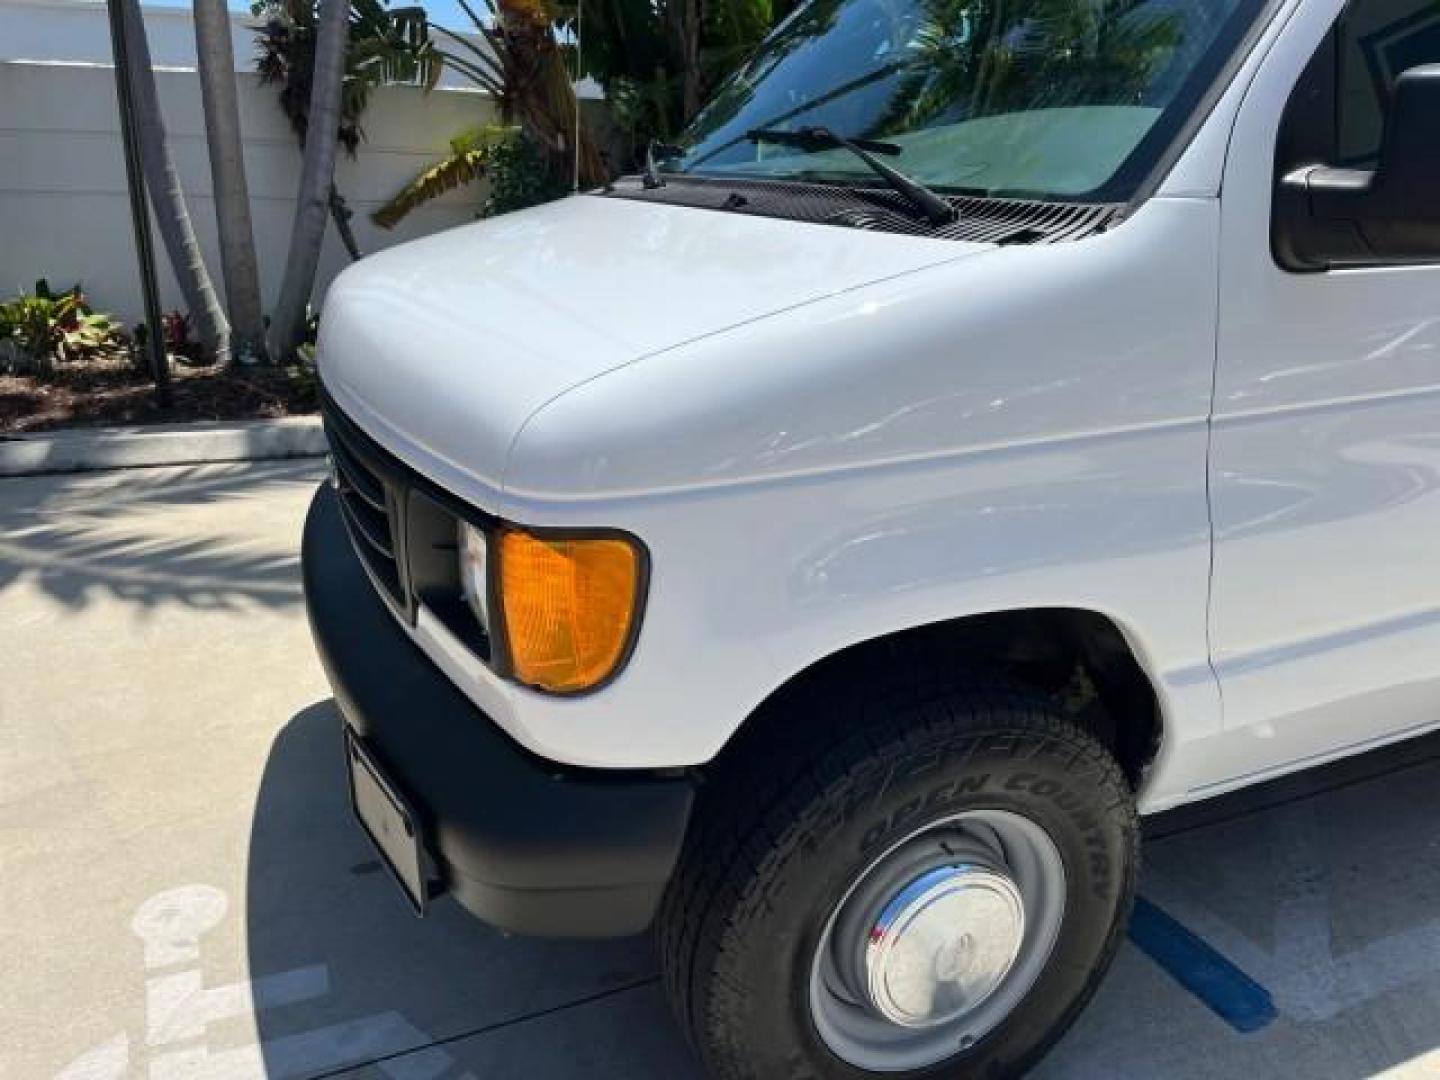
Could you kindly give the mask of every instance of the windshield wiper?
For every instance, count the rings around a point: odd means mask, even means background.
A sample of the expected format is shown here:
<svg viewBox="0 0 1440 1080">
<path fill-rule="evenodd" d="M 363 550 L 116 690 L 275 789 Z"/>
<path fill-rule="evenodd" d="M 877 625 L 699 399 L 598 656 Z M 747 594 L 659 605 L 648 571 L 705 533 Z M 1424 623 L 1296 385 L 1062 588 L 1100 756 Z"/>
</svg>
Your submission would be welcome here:
<svg viewBox="0 0 1440 1080">
<path fill-rule="evenodd" d="M 810 151 L 839 148 L 851 152 L 909 203 L 923 214 L 930 223 L 937 226 L 952 223 L 960 217 L 958 209 L 921 183 L 877 159 L 874 155 L 898 156 L 904 149 L 896 144 L 844 137 L 824 127 L 811 126 L 789 130 L 762 128 L 749 131 L 746 137 L 749 141 L 791 146 Z"/>
<path fill-rule="evenodd" d="M 642 175 L 642 184 L 645 189 L 652 190 L 665 186 L 665 182 L 660 173 L 660 164 L 682 156 L 684 152 L 683 148 L 659 142 L 653 139 L 647 144 Z"/>
</svg>

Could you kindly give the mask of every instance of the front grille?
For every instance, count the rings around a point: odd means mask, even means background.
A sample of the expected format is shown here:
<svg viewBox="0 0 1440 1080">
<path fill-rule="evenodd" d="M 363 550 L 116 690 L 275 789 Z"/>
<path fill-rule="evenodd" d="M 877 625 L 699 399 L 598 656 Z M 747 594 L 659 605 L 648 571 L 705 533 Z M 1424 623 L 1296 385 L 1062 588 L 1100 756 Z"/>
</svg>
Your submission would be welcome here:
<svg viewBox="0 0 1440 1080">
<path fill-rule="evenodd" d="M 413 625 L 422 607 L 439 619 L 456 637 L 487 663 L 492 660 L 490 639 L 465 600 L 459 576 L 458 525 L 463 521 L 491 535 L 495 523 L 490 517 L 424 478 L 364 433 L 323 393 L 322 413 L 334 471 L 333 480 L 351 543 L 377 589 L 402 619 Z"/>
<path fill-rule="evenodd" d="M 727 212 L 942 239 L 1014 245 L 1040 245 L 1075 241 L 1107 231 L 1121 220 L 1125 207 L 1119 204 L 1047 201 L 951 195 L 943 197 L 960 212 L 958 220 L 938 226 L 920 220 L 902 197 L 887 188 L 845 188 L 808 182 L 725 179 L 667 174 L 662 187 L 647 189 L 634 177 L 620 180 L 599 196 L 671 204 Z"/>
<path fill-rule="evenodd" d="M 357 552 L 380 589 L 396 607 L 406 611 L 408 605 L 401 569 L 399 515 L 400 500 L 376 463 L 373 450 L 368 443 L 338 411 L 330 407 L 325 409 L 324 423 L 334 469 L 334 482 L 346 524 Z"/>
</svg>

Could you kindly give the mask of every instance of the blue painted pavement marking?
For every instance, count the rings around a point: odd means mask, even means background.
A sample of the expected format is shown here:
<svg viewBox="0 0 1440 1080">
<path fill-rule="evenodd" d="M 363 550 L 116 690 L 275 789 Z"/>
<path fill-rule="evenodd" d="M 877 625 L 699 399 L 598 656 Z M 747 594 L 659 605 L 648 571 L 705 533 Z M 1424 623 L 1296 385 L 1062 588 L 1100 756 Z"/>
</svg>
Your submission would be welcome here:
<svg viewBox="0 0 1440 1080">
<path fill-rule="evenodd" d="M 1248 1033 L 1264 1028 L 1277 1017 L 1277 1011 L 1269 993 L 1262 986 L 1200 938 L 1152 903 L 1140 896 L 1136 901 L 1129 927 L 1129 936 L 1136 946 L 1209 1008 L 1239 1032 Z"/>
</svg>

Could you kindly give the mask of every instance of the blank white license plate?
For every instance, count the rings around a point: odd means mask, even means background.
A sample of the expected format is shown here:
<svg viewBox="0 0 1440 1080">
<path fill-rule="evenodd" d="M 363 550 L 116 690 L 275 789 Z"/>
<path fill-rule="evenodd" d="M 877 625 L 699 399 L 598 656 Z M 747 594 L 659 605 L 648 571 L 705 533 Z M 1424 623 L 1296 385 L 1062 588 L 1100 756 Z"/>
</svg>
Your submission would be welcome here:
<svg viewBox="0 0 1440 1080">
<path fill-rule="evenodd" d="M 375 761 L 359 738 L 347 726 L 345 740 L 352 806 L 358 819 L 417 913 L 423 915 L 427 896 L 422 842 L 417 818 L 409 804 Z"/>
</svg>

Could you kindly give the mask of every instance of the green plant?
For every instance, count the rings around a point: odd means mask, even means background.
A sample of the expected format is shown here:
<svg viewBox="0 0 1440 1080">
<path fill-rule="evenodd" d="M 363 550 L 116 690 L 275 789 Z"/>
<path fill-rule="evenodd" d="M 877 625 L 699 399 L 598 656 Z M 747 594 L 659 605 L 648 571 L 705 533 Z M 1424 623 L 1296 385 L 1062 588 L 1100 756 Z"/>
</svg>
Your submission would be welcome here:
<svg viewBox="0 0 1440 1080">
<path fill-rule="evenodd" d="M 337 139 L 352 156 L 363 137 L 361 118 L 375 87 L 388 84 L 411 84 L 433 89 L 443 70 L 442 58 L 432 44 L 423 6 L 388 7 L 388 0 L 351 0 L 343 95 Z M 278 86 L 281 107 L 298 138 L 306 134 L 312 82 L 317 16 L 316 0 L 258 0 L 251 5 L 251 14 L 264 21 L 258 31 L 256 69 L 264 83 Z"/>
<path fill-rule="evenodd" d="M 795 6 L 795 0 L 548 0 L 483 0 L 480 12 L 466 0 L 456 0 L 475 26 L 471 36 L 432 25 L 445 65 L 491 95 L 500 109 L 502 126 L 468 130 L 452 141 L 451 154 L 420 174 L 371 218 L 388 229 L 421 203 L 483 177 L 492 184 L 482 217 L 556 198 L 570 187 L 577 162 L 576 102 L 572 82 L 575 71 L 594 77 L 605 89 L 609 109 L 629 147 L 627 157 L 654 138 L 670 142 L 695 115 L 702 101 L 745 59 L 775 23 Z M 594 135 L 582 124 L 578 130 L 580 185 L 597 186 L 611 175 Z M 577 54 L 577 27 L 583 13 L 584 35 Z M 519 135 L 497 135 L 518 126 Z"/>
<path fill-rule="evenodd" d="M 578 69 L 601 84 L 617 123 L 637 148 L 654 139 L 672 143 L 726 78 L 736 70 L 771 30 L 797 6 L 797 0 L 585 0 L 574 0 L 560 13 L 560 26 L 567 34 L 574 30 L 577 11 L 583 2 L 583 36 Z"/>
<path fill-rule="evenodd" d="M 452 140 L 451 155 L 422 172 L 372 218 L 383 227 L 392 227 L 409 211 L 444 192 L 485 176 L 503 191 L 487 199 L 484 216 L 560 196 L 578 179 L 581 186 L 596 186 L 609 179 L 609 170 L 597 140 L 586 124 L 578 123 L 578 105 L 573 84 L 573 51 L 562 42 L 561 11 L 552 0 L 481 0 L 483 15 L 465 0 L 456 0 L 473 24 L 474 34 L 462 35 L 438 25 L 430 28 L 448 47 L 440 52 L 446 65 L 492 97 L 500 113 L 500 124 L 467 130 Z"/>
<path fill-rule="evenodd" d="M 320 311 L 307 304 L 302 340 L 297 349 L 295 368 L 300 369 L 309 369 L 313 375 L 316 351 L 318 343 L 320 320 Z"/>
<path fill-rule="evenodd" d="M 489 217 L 536 205 L 562 197 L 571 187 L 565 180 L 554 176 L 531 138 L 522 130 L 516 130 L 510 138 L 497 142 L 492 148 L 488 164 L 489 189 L 481 210 L 481 217 Z"/>
<path fill-rule="evenodd" d="M 420 173 L 387 203 L 372 214 L 372 219 L 383 228 L 392 228 L 415 208 L 448 192 L 483 178 L 489 180 L 489 190 L 479 216 L 486 217 L 542 203 L 561 196 L 568 190 L 568 184 L 553 174 L 525 131 L 520 127 L 491 124 L 470 129 L 451 139 L 449 155 Z"/>
<path fill-rule="evenodd" d="M 0 340 L 8 344 L 0 358 L 7 368 L 33 371 L 44 376 L 52 373 L 56 363 L 82 361 L 114 354 L 128 346 L 122 325 L 111 316 L 91 310 L 78 284 L 60 293 L 54 293 L 44 279 L 36 283 L 33 294 L 22 294 L 0 305 Z"/>
</svg>

